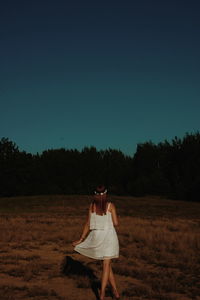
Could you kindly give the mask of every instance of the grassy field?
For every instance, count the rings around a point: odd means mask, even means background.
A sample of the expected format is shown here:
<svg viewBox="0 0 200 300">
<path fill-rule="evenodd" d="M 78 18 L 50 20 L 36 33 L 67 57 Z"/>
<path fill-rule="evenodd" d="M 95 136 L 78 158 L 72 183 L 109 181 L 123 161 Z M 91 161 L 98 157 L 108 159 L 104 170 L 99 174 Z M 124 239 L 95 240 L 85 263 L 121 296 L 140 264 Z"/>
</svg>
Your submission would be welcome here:
<svg viewBox="0 0 200 300">
<path fill-rule="evenodd" d="M 95 293 L 101 274 L 101 262 L 84 257 L 73 251 L 71 242 L 79 238 L 84 224 L 91 198 L 87 196 L 39 196 L 33 197 L 0 198 L 0 300 L 17 300 L 21 299 L 28 300 L 77 300 L 96 299 Z M 119 215 L 120 225 L 117 230 L 120 244 L 120 258 L 113 261 L 113 267 L 121 295 L 123 300 L 135 299 L 140 300 L 144 299 L 153 300 L 200 300 L 200 203 L 193 203 L 163 199 L 156 197 L 135 198 L 131 197 L 112 197 Z M 79 261 L 82 272 L 77 273 L 74 267 Z M 69 269 L 66 263 L 66 256 L 72 258 Z M 112 299 L 108 289 L 106 299 Z"/>
</svg>

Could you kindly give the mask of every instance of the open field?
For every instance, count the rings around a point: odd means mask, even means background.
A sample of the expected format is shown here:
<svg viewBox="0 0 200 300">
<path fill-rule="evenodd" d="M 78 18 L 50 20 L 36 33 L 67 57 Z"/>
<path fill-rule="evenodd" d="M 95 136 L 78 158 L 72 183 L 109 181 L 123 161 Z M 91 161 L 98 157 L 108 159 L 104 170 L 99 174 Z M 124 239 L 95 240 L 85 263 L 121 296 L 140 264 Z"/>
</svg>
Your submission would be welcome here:
<svg viewBox="0 0 200 300">
<path fill-rule="evenodd" d="M 71 242 L 79 238 L 84 223 L 91 198 L 87 196 L 39 196 L 35 197 L 0 198 L 0 300 L 76 300 L 96 299 L 95 295 L 101 274 L 101 262 L 84 257 L 73 251 Z M 200 203 L 193 203 L 163 199 L 156 197 L 135 198 L 131 197 L 112 197 L 113 201 L 116 205 L 120 221 L 120 225 L 117 230 L 120 244 L 120 258 L 113 261 L 113 267 L 121 295 L 121 299 L 126 300 L 132 299 L 139 300 L 145 299 L 152 300 L 200 300 Z M 79 261 L 82 270 L 78 275 L 73 267 Z M 69 269 L 66 269 L 66 256 L 73 258 Z M 106 299 L 112 299 L 108 288 Z"/>
</svg>

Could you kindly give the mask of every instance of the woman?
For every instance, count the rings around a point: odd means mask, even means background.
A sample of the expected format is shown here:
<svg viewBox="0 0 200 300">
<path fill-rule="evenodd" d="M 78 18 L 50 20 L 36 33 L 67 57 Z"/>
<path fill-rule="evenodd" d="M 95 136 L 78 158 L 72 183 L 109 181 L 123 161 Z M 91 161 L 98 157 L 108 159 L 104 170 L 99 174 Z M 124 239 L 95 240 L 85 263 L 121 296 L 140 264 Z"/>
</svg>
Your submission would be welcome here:
<svg viewBox="0 0 200 300">
<path fill-rule="evenodd" d="M 117 234 L 114 226 L 118 226 L 118 220 L 115 207 L 113 203 L 107 201 L 107 191 L 104 186 L 98 186 L 96 189 L 94 199 L 90 206 L 87 221 L 83 229 L 81 237 L 78 241 L 73 242 L 72 245 L 75 246 L 75 251 L 79 252 L 79 253 L 94 259 L 99 259 L 103 261 L 103 270 L 102 274 L 101 283 L 100 299 L 104 300 L 105 295 L 105 291 L 108 281 L 109 281 L 112 287 L 113 294 L 117 300 L 119 298 L 119 294 L 117 290 L 115 279 L 112 269 L 111 264 L 111 258 L 119 258 L 119 246 Z"/>
</svg>

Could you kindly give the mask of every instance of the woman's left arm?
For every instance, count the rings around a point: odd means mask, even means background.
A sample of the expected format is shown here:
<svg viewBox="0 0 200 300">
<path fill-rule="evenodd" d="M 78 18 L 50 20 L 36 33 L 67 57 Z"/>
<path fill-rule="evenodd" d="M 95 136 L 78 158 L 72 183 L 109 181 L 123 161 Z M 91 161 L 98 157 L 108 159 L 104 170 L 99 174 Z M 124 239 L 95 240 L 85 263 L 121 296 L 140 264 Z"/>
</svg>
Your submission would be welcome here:
<svg viewBox="0 0 200 300">
<path fill-rule="evenodd" d="M 90 230 L 90 225 L 89 227 L 90 221 L 91 207 L 90 205 L 89 211 L 86 222 L 83 229 L 80 239 L 72 243 L 73 246 L 75 246 L 81 243 L 82 242 L 83 242 L 87 235 Z"/>
</svg>

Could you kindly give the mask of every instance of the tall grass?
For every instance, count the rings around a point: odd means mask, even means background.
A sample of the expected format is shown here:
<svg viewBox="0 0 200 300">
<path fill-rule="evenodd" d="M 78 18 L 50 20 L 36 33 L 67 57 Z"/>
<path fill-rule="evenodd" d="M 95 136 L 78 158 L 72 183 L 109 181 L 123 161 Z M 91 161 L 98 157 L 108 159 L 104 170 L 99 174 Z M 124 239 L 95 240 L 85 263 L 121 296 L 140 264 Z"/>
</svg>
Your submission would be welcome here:
<svg viewBox="0 0 200 300">
<path fill-rule="evenodd" d="M 60 265 L 63 257 L 67 254 L 86 264 L 90 264 L 99 279 L 101 275 L 101 263 L 88 259 L 74 252 L 70 242 L 79 238 L 85 221 L 90 201 L 88 197 L 74 196 L 53 196 L 47 197 L 16 198 L 12 199 L 6 204 L 7 199 L 0 199 L 0 209 L 1 213 L 0 224 L 0 291 L 4 291 L 2 300 L 9 299 L 13 300 L 26 299 L 71 299 L 96 299 L 87 280 L 80 277 L 64 277 L 60 272 Z M 199 279 L 200 261 L 199 257 L 200 249 L 200 205 L 196 203 L 188 203 L 157 198 L 132 198 L 114 197 L 121 225 L 117 228 L 120 244 L 120 258 L 113 261 L 113 267 L 123 299 L 134 299 L 187 300 L 192 299 L 199 300 L 200 290 Z"/>
</svg>

